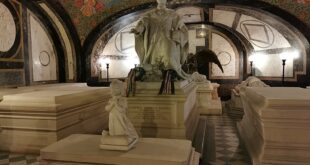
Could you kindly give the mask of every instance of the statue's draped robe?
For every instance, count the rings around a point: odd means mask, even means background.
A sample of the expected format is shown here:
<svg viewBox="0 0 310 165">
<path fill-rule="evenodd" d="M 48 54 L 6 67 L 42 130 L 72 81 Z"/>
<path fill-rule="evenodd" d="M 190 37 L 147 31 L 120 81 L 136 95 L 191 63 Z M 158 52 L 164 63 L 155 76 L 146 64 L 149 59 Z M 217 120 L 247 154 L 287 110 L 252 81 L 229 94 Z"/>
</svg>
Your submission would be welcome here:
<svg viewBox="0 0 310 165">
<path fill-rule="evenodd" d="M 106 108 L 106 110 L 110 112 L 109 115 L 109 132 L 110 136 L 116 136 L 125 135 L 129 138 L 138 138 L 138 135 L 133 125 L 129 119 L 128 118 L 126 114 L 127 107 L 127 103 L 126 99 L 125 99 L 120 96 L 114 96 L 110 101 L 109 99 L 109 104 Z"/>
<path fill-rule="evenodd" d="M 181 69 L 181 65 L 186 61 L 188 50 L 188 34 L 187 29 L 181 18 L 175 11 L 168 9 L 157 9 L 146 14 L 139 22 L 136 27 L 135 44 L 136 50 L 140 60 L 140 65 L 150 64 L 153 66 L 163 65 L 165 70 L 172 69 L 176 71 L 180 77 L 185 79 L 189 76 Z"/>
</svg>

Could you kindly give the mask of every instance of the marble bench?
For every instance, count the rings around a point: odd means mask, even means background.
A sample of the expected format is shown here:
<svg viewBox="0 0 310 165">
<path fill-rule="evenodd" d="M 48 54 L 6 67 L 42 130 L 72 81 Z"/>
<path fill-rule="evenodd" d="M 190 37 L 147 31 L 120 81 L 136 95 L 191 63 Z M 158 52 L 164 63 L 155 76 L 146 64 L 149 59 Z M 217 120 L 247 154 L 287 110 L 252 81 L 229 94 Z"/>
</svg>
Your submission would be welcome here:
<svg viewBox="0 0 310 165">
<path fill-rule="evenodd" d="M 38 153 L 40 149 L 65 137 L 74 133 L 101 133 L 102 130 L 108 128 L 108 114 L 104 109 L 107 102 L 110 97 L 109 88 L 92 88 L 88 87 L 84 84 L 58 84 L 56 85 L 47 85 L 18 88 L 22 92 L 13 94 L 5 94 L 2 101 L 0 103 L 0 150 L 15 152 Z"/>
<path fill-rule="evenodd" d="M 128 151 L 113 151 L 103 150 L 99 148 L 101 135 L 96 135 L 76 134 L 68 137 L 41 150 L 40 161 L 40 165 L 90 165 L 94 164 L 103 165 L 111 164 L 118 165 L 199 165 L 199 158 L 200 154 L 194 151 L 189 140 L 164 139 L 154 138 L 141 138 L 135 147 Z"/>
</svg>

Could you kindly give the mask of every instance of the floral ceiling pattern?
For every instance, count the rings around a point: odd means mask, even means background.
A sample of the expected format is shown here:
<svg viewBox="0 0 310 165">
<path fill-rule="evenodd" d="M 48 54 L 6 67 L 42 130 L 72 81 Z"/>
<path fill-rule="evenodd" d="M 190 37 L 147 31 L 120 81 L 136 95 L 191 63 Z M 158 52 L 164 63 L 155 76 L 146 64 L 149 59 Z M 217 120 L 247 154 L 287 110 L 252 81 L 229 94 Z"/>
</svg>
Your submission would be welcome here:
<svg viewBox="0 0 310 165">
<path fill-rule="evenodd" d="M 76 27 L 82 43 L 84 42 L 88 34 L 101 22 L 106 18 L 111 15 L 125 9 L 145 3 L 149 2 L 153 2 L 155 0 L 59 0 L 60 2 L 64 7 L 67 11 Z"/>
<path fill-rule="evenodd" d="M 88 34 L 101 22 L 107 17 L 120 11 L 135 6 L 150 2 L 155 2 L 155 0 L 59 0 L 64 7 L 67 11 L 76 27 L 82 43 L 84 42 Z M 310 27 L 310 0 L 261 0 L 271 4 L 279 7 L 289 12 L 297 17 L 304 22 Z"/>
<path fill-rule="evenodd" d="M 295 16 L 308 25 L 309 28 L 310 26 L 310 0 L 261 0 L 271 4 L 279 7 L 289 12 L 293 15 Z"/>
<path fill-rule="evenodd" d="M 96 0 L 98 1 L 94 0 L 85 0 L 87 1 L 81 0 L 75 0 L 75 4 L 74 5 L 83 13 L 81 14 L 88 17 L 93 15 L 97 13 L 95 12 L 99 12 L 103 11 L 104 7 L 105 7 L 104 5 L 104 1 Z"/>
</svg>

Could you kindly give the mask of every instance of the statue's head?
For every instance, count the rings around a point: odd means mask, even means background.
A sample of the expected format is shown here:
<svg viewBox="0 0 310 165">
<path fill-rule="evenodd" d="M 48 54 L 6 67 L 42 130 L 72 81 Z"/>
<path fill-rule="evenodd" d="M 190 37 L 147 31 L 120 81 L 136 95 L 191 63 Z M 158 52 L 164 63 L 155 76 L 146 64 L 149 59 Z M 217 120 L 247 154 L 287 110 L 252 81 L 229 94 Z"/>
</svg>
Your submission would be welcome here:
<svg viewBox="0 0 310 165">
<path fill-rule="evenodd" d="M 111 91 L 112 96 L 117 96 L 122 95 L 123 89 L 123 82 L 119 80 L 112 80 L 112 81 L 110 85 Z"/>
<path fill-rule="evenodd" d="M 167 0 L 157 0 L 158 6 L 158 8 L 165 8 L 166 6 Z"/>
<path fill-rule="evenodd" d="M 167 2 L 167 0 L 157 0 L 157 3 L 160 4 L 166 4 Z"/>
</svg>

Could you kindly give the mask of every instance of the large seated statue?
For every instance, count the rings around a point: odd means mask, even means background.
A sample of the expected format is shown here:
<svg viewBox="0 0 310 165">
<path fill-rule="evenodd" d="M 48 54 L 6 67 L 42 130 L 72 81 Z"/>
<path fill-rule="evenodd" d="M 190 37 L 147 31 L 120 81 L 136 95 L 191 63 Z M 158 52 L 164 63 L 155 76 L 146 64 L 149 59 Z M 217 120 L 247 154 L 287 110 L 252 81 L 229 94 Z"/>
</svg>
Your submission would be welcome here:
<svg viewBox="0 0 310 165">
<path fill-rule="evenodd" d="M 152 10 L 144 15 L 140 20 L 135 28 L 130 31 L 135 34 L 135 48 L 140 60 L 140 66 L 131 70 L 126 80 L 127 84 L 126 92 L 128 104 L 128 116 L 134 125 L 139 135 L 143 137 L 176 138 L 182 139 L 186 138 L 192 140 L 196 129 L 199 118 L 198 104 L 196 100 L 198 84 L 192 81 L 202 81 L 201 83 L 211 84 L 198 74 L 192 77 L 184 72 L 181 66 L 186 61 L 188 53 L 188 31 L 182 19 L 175 11 L 166 8 L 167 0 L 157 0 L 158 5 L 156 9 Z M 178 79 L 185 79 L 185 81 L 175 81 Z"/>
<path fill-rule="evenodd" d="M 148 13 L 141 19 L 137 25 L 132 31 L 135 35 L 135 43 L 136 51 L 139 57 L 140 61 L 140 67 L 144 68 L 145 72 L 152 72 L 153 75 L 157 73 L 160 79 L 160 70 L 167 70 L 171 69 L 177 72 L 178 76 L 185 79 L 189 76 L 182 70 L 181 66 L 185 61 L 187 57 L 188 51 L 188 33 L 187 29 L 180 16 L 174 11 L 166 8 L 166 0 L 157 0 L 158 8 Z"/>
</svg>

